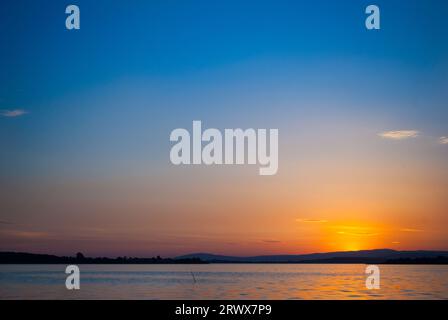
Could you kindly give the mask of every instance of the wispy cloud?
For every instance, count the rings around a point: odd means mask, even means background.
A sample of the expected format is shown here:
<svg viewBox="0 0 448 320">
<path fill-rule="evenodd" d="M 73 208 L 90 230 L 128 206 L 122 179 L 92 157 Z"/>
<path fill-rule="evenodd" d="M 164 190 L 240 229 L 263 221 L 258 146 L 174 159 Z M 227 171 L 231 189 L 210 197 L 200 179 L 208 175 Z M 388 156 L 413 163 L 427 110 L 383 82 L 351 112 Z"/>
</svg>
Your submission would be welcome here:
<svg viewBox="0 0 448 320">
<path fill-rule="evenodd" d="M 282 242 L 278 240 L 264 239 L 266 240 L 262 240 L 262 242 L 269 243 L 278 243 Z"/>
<path fill-rule="evenodd" d="M 439 143 L 442 144 L 448 144 L 448 138 L 447 136 L 443 136 L 439 138 Z"/>
<path fill-rule="evenodd" d="M 418 136 L 419 135 L 419 131 L 415 130 L 400 130 L 396 131 L 387 131 L 379 133 L 378 135 L 383 138 L 387 139 L 398 140 L 402 140 L 410 138 L 414 138 Z"/>
<path fill-rule="evenodd" d="M 22 116 L 28 113 L 28 112 L 22 109 L 16 109 L 12 110 L 0 110 L 0 115 L 4 117 L 10 117 L 10 118 Z"/>
<path fill-rule="evenodd" d="M 337 229 L 336 233 L 341 235 L 360 236 L 376 236 L 381 234 L 379 233 L 377 228 L 368 227 L 364 226 L 348 225 L 333 225 L 328 228 Z"/>
<path fill-rule="evenodd" d="M 376 236 L 380 234 L 378 233 L 370 232 L 356 231 L 339 231 L 338 234 L 348 235 L 357 236 Z"/>
<path fill-rule="evenodd" d="M 365 230 L 370 230 L 373 228 L 363 226 L 349 225 L 341 225 L 335 224 L 337 225 L 332 225 L 328 227 L 333 229 L 350 230 L 362 230 L 367 231 Z"/>
<path fill-rule="evenodd" d="M 297 222 L 312 223 L 324 223 L 328 222 L 327 220 L 311 219 L 296 219 Z"/>
<path fill-rule="evenodd" d="M 26 231 L 18 230 L 2 230 L 0 233 L 8 237 L 14 238 L 25 239 L 38 239 L 47 238 L 51 235 L 45 232 Z"/>
<path fill-rule="evenodd" d="M 411 228 L 404 228 L 400 229 L 400 231 L 405 232 L 423 232 L 424 230 L 417 229 Z"/>
</svg>

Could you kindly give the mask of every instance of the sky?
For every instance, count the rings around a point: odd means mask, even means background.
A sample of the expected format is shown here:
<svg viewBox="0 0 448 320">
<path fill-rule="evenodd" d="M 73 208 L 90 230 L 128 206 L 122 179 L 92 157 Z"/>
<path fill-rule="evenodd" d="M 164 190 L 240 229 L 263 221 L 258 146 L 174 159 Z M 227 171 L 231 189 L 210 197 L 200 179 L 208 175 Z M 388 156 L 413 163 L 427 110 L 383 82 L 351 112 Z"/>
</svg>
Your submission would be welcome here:
<svg viewBox="0 0 448 320">
<path fill-rule="evenodd" d="M 174 256 L 194 252 L 240 255 L 301 253 L 382 248 L 402 250 L 427 249 L 448 250 L 448 89 L 448 2 L 440 0 L 336 1 L 325 0 L 303 1 L 223 1 L 7 0 L 0 3 L 0 250 L 72 255 L 79 251 L 92 256 Z M 204 128 L 275 128 L 279 130 L 279 170 L 275 176 L 258 176 L 258 165 L 175 166 L 170 163 L 170 132 L 177 128 L 192 129 L 192 120 L 201 120 Z M 81 14 L 81 30 L 65 29 L 65 7 L 70 4 L 78 4 Z M 374 2 L 381 10 L 381 30 L 365 29 L 365 8 Z"/>
</svg>

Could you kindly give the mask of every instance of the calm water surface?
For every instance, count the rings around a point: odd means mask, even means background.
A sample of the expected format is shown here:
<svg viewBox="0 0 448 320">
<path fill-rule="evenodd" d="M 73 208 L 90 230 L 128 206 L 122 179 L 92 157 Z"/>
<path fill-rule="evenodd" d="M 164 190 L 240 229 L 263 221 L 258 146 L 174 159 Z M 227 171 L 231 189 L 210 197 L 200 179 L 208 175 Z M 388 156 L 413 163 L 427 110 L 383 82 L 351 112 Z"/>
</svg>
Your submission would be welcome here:
<svg viewBox="0 0 448 320">
<path fill-rule="evenodd" d="M 65 287 L 65 265 L 0 265 L 0 299 L 448 299 L 448 266 L 408 265 L 380 265 L 381 273 L 381 290 L 366 290 L 365 285 L 365 265 L 293 264 L 209 264 L 207 265 L 80 265 L 81 275 L 81 290 L 68 291 Z"/>
</svg>

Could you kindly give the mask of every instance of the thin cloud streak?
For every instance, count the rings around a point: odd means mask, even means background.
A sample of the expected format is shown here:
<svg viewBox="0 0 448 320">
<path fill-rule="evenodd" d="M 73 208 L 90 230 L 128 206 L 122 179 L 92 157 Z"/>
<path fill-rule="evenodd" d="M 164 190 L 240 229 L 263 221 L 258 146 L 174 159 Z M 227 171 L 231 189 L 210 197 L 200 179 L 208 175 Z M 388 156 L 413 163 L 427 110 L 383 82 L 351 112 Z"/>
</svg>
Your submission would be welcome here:
<svg viewBox="0 0 448 320">
<path fill-rule="evenodd" d="M 329 221 L 327 220 L 311 219 L 296 219 L 297 222 L 312 223 L 325 223 Z"/>
<path fill-rule="evenodd" d="M 409 228 L 402 228 L 404 229 L 400 229 L 400 231 L 405 232 L 423 232 L 424 230 Z"/>
<path fill-rule="evenodd" d="M 439 138 L 439 143 L 442 144 L 448 144 L 448 138 L 447 136 L 443 136 Z"/>
<path fill-rule="evenodd" d="M 377 134 L 381 137 L 386 139 L 397 140 L 402 140 L 411 138 L 415 138 L 419 135 L 419 131 L 415 130 L 399 130 L 395 131 L 387 131 Z"/>
<path fill-rule="evenodd" d="M 262 240 L 262 242 L 267 243 L 281 243 L 281 241 L 277 240 L 273 240 L 265 239 L 267 240 Z"/>
<path fill-rule="evenodd" d="M 363 232 L 344 231 L 343 231 L 339 231 L 338 234 L 346 235 L 359 236 L 375 236 L 379 235 L 379 233 Z"/>
<path fill-rule="evenodd" d="M 44 232 L 26 231 L 18 230 L 2 230 L 4 231 L 0 231 L 0 235 L 2 235 L 10 238 L 21 239 L 46 239 L 50 238 L 51 234 Z"/>
<path fill-rule="evenodd" d="M 24 115 L 28 113 L 28 112 L 22 109 L 17 109 L 13 110 L 2 110 L 0 111 L 0 115 L 4 117 L 14 118 L 15 117 L 19 117 Z"/>
</svg>

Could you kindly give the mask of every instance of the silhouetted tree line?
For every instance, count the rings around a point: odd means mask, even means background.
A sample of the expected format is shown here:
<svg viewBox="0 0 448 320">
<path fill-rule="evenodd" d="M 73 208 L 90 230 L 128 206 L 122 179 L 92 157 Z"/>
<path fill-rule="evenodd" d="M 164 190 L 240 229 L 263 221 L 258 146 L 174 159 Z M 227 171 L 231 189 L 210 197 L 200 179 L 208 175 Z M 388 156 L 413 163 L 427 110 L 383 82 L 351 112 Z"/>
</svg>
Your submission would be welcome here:
<svg viewBox="0 0 448 320">
<path fill-rule="evenodd" d="M 90 257 L 85 257 L 82 253 L 78 252 L 74 257 L 64 256 L 59 257 L 54 255 L 38 254 L 11 252 L 0 252 L 0 264 L 193 264 L 216 263 L 260 263 L 262 262 L 215 260 L 205 261 L 195 257 L 189 258 L 178 258 L 174 259 L 157 256 L 152 258 L 120 257 L 115 258 L 99 257 L 92 258 Z M 436 257 L 404 258 L 391 259 L 358 257 L 336 257 L 328 259 L 297 261 L 275 262 L 267 260 L 261 263 L 320 263 L 329 264 L 334 263 L 379 264 L 448 264 L 448 257 L 444 256 L 438 256 Z"/>
<path fill-rule="evenodd" d="M 58 257 L 60 256 L 41 254 L 22 253 L 16 252 L 0 252 L 0 264 L 200 264 L 207 263 L 198 258 L 175 259 L 167 258 L 163 258 L 159 256 L 150 258 L 146 258 L 126 257 L 126 256 L 114 258 L 100 257 L 90 258 L 92 257 L 85 257 L 82 253 L 78 252 L 75 257 L 64 256 Z"/>
</svg>

